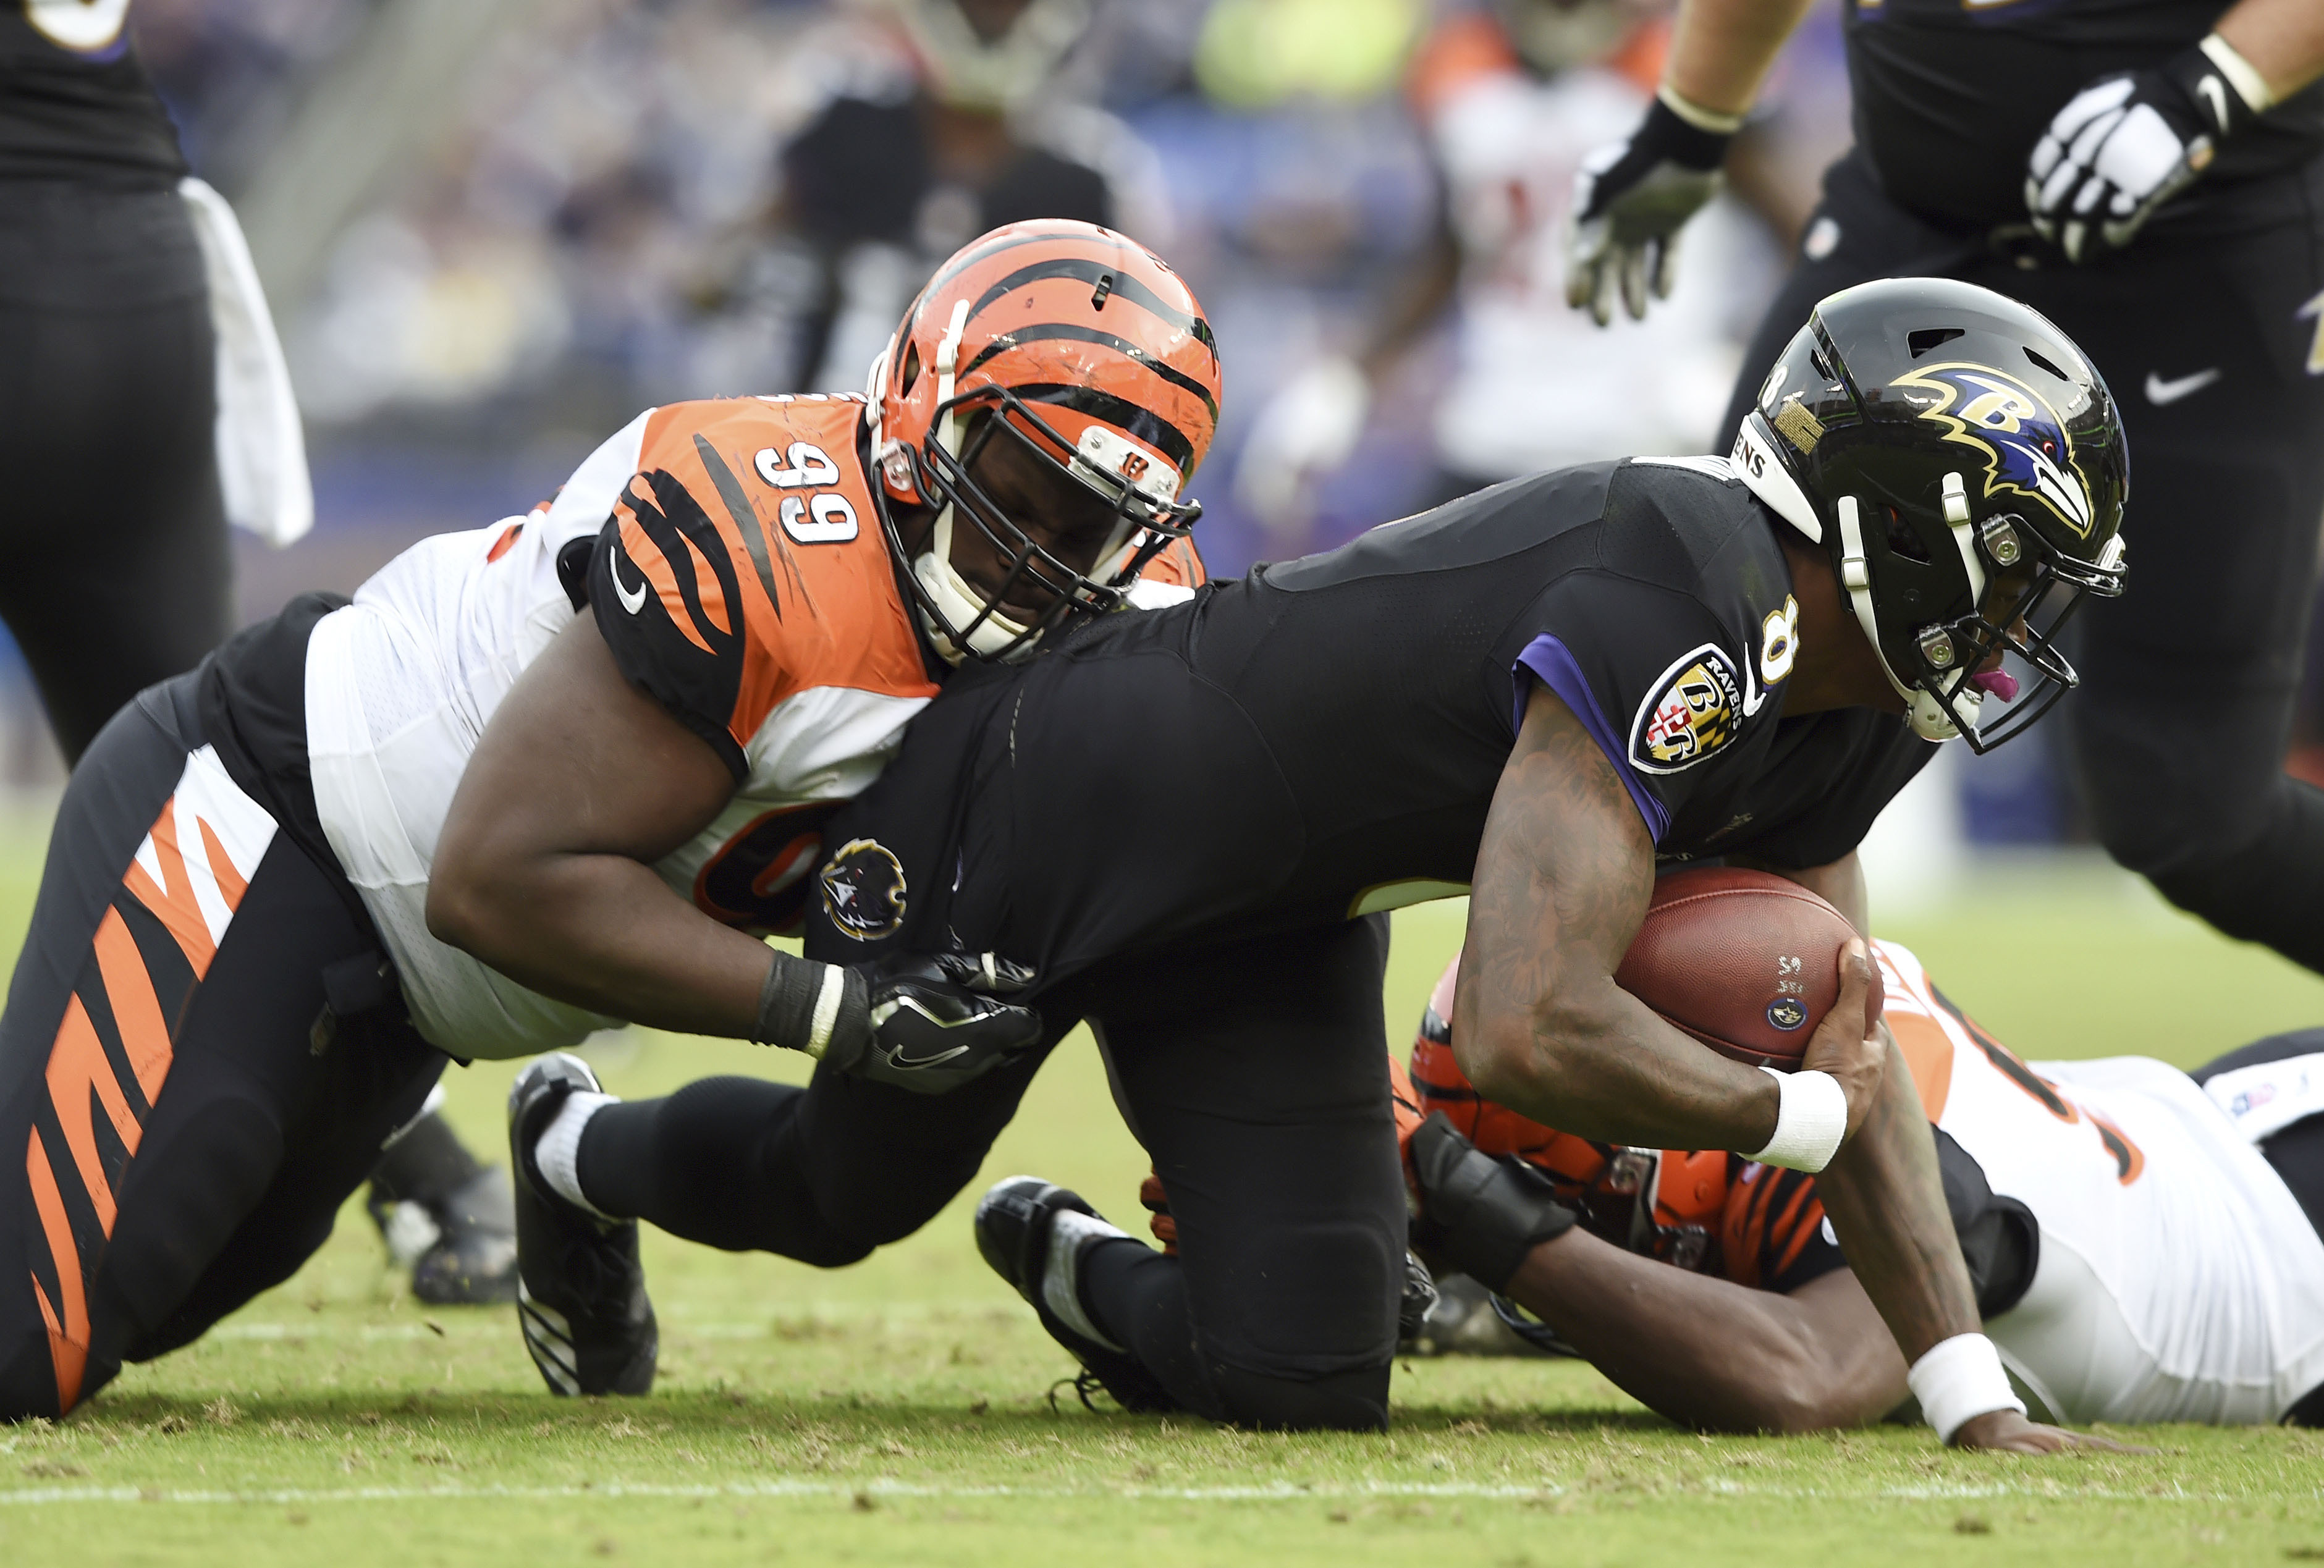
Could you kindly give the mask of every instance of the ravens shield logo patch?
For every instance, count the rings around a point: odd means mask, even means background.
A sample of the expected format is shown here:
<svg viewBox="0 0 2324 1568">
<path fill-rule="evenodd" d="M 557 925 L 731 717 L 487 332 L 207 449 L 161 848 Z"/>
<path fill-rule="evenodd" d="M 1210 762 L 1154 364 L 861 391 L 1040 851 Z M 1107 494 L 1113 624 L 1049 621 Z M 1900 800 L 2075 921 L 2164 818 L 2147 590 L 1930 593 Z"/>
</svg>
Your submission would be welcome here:
<svg viewBox="0 0 2324 1568">
<path fill-rule="evenodd" d="M 1705 644 L 1685 654 L 1666 669 L 1639 707 L 1632 727 L 1629 750 L 1632 765 L 1651 773 L 1671 773 L 1692 766 L 1730 743 L 1739 732 L 1742 712 L 1742 684 L 1732 659 L 1716 644 Z"/>
<path fill-rule="evenodd" d="M 894 853 L 873 839 L 853 839 L 843 845 L 825 864 L 818 875 L 825 913 L 831 925 L 841 934 L 860 941 L 871 942 L 890 937 L 900 927 L 907 906 L 907 884 L 904 870 Z"/>
</svg>

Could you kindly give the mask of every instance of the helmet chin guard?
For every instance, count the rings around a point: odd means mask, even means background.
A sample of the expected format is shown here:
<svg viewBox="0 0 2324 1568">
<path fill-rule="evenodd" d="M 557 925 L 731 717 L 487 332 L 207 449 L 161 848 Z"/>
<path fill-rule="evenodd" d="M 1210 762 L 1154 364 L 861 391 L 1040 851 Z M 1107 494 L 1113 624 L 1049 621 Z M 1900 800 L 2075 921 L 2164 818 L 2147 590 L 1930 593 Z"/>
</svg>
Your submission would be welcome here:
<svg viewBox="0 0 2324 1568">
<path fill-rule="evenodd" d="M 1825 299 L 1773 368 L 1738 435 L 1731 457 L 1738 475 L 1770 510 L 1829 552 L 1843 594 L 1917 735 L 1934 742 L 1958 735 L 1980 754 L 2024 733 L 2080 682 L 2057 638 L 2083 596 L 2119 595 L 2126 568 L 2120 526 L 2129 484 L 2126 435 L 2106 384 L 2076 346 L 2037 312 L 1991 291 L 1950 280 L 1898 279 L 1861 285 Z"/>
</svg>

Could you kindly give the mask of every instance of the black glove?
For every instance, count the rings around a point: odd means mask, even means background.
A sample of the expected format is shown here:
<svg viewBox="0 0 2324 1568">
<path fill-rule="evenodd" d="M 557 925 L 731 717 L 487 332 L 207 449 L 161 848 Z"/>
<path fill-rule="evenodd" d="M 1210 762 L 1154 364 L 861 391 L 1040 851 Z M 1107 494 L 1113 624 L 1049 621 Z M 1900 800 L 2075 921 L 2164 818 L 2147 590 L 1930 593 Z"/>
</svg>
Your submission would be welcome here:
<svg viewBox="0 0 2324 1568">
<path fill-rule="evenodd" d="M 994 999 L 1022 991 L 1035 979 L 1032 970 L 993 955 L 899 954 L 842 968 L 776 954 L 762 993 L 755 1039 L 815 1053 L 837 1070 L 865 1079 L 928 1094 L 945 1093 L 1018 1057 L 1040 1041 L 1043 1025 L 1037 1011 Z"/>
<path fill-rule="evenodd" d="M 2259 112 L 2201 46 L 2188 50 L 2156 69 L 2103 77 L 2088 86 L 2057 113 L 2029 159 L 2024 197 L 2035 229 L 2077 263 L 2126 246 L 2157 208 L 2196 180 L 2212 162 L 2218 145 L 2255 119 Z"/>
<path fill-rule="evenodd" d="M 1413 1227 L 1415 1242 L 1445 1258 L 1489 1290 L 1502 1292 L 1535 1246 L 1563 1234 L 1578 1222 L 1576 1211 L 1557 1201 L 1548 1176 L 1516 1158 L 1497 1159 L 1478 1150 L 1441 1112 L 1432 1113 L 1412 1135 L 1409 1158 L 1420 1188 L 1423 1213 Z"/>
<path fill-rule="evenodd" d="M 1649 289 L 1656 299 L 1667 299 L 1674 284 L 1677 235 L 1689 218 L 1716 193 L 1731 134 L 1699 128 L 1657 98 L 1628 141 L 1600 147 L 1588 155 L 1575 178 L 1567 257 L 1566 296 L 1572 307 L 1589 309 L 1600 327 L 1610 322 L 1617 289 L 1631 318 L 1644 319 Z"/>
</svg>

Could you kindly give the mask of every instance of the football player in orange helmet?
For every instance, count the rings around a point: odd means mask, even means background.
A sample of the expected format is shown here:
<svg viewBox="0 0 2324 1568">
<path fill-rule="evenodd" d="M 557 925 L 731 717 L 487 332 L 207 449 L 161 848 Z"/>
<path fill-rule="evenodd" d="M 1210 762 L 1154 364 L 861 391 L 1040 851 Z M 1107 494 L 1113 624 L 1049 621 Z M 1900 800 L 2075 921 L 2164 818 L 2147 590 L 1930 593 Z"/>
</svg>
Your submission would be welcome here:
<svg viewBox="0 0 2324 1568">
<path fill-rule="evenodd" d="M 1142 569 L 1185 536 L 1202 509 L 1181 493 L 1216 429 L 1221 385 L 1215 342 L 1190 291 L 1158 257 L 1094 226 L 1055 219 L 999 229 L 951 259 L 914 304 L 871 373 L 869 443 L 878 460 L 882 516 L 930 641 L 947 659 L 1019 657 L 1064 614 L 1115 609 Z M 1043 540 L 1011 517 L 1005 489 L 1013 471 L 1020 489 L 1038 473 L 1073 531 Z"/>
<path fill-rule="evenodd" d="M 878 1084 L 937 1089 L 983 1070 L 1038 1035 L 1032 1014 L 997 999 L 1014 978 L 1004 964 L 816 964 L 770 951 L 760 936 L 794 926 L 817 887 L 870 932 L 902 909 L 873 855 L 818 880 L 825 825 L 880 773 L 953 660 L 1024 656 L 1065 617 L 1122 605 L 1140 573 L 1199 583 L 1185 487 L 1212 440 L 1222 383 L 1211 333 L 1185 283 L 1134 240 L 1088 224 L 1045 220 L 988 234 L 944 266 L 899 328 L 869 395 L 727 398 L 650 409 L 587 457 L 551 503 L 488 528 L 423 540 L 346 599 L 309 595 L 124 710 L 91 748 L 66 793 L 20 979 L 0 1023 L 0 1140 L 20 1151 L 0 1252 L 34 1288 L 0 1309 L 0 1419 L 67 1412 L 131 1360 L 184 1343 L 304 1259 L 392 1132 L 412 1121 L 447 1060 L 549 1054 L 616 1020 L 799 1047 Z M 574 1144 L 602 1094 L 576 1058 L 550 1054 L 519 1079 L 512 1103 L 522 1321 L 544 1375 L 559 1392 L 641 1389 L 652 1375 L 656 1333 L 636 1260 L 636 1226 L 604 1221 L 573 1185 Z M 790 1091 L 751 1081 L 717 1097 L 780 1137 Z M 110 1164 L 90 1153 L 88 1106 L 112 1106 Z"/>
<path fill-rule="evenodd" d="M 1948 1207 L 1984 1324 L 2024 1400 L 2045 1421 L 2324 1425 L 2324 1030 L 2274 1037 L 2189 1073 L 2145 1057 L 2024 1063 L 1946 999 L 1909 949 L 1875 941 L 1892 1029 L 1933 1130 Z M 1391 1060 L 1398 1133 L 1416 1210 L 1415 1243 L 1494 1293 L 1494 1310 L 1524 1338 L 1562 1353 L 1585 1355 L 1612 1380 L 1670 1418 L 1702 1428 L 1795 1431 L 1876 1421 L 1916 1396 L 1943 1397 L 1909 1372 L 1826 1219 L 1815 1176 L 1722 1152 L 1640 1148 L 1594 1143 L 1536 1123 L 1480 1095 L 1454 1061 L 1450 1024 L 1457 955 L 1425 1010 L 1408 1073 Z"/>
</svg>

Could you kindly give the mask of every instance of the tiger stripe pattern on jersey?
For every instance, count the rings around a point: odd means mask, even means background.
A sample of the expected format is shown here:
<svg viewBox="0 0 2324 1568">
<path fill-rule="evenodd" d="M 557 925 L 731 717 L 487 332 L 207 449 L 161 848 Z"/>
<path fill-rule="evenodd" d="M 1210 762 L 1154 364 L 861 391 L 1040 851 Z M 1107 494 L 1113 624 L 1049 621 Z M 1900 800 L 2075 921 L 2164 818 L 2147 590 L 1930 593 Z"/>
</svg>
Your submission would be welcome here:
<svg viewBox="0 0 2324 1568">
<path fill-rule="evenodd" d="M 813 688 L 839 688 L 916 705 L 935 695 L 880 527 L 856 442 L 864 404 L 856 397 L 707 400 L 654 410 L 644 421 L 633 471 L 613 506 L 606 599 L 592 607 L 622 670 L 720 752 L 740 781 L 752 774 L 752 749 L 770 718 L 789 699 Z"/>
<path fill-rule="evenodd" d="M 35 1105 L 25 1158 L 31 1197 L 47 1253 L 35 1250 L 32 1271 L 35 1296 L 47 1329 L 61 1413 L 78 1403 L 90 1339 L 89 1286 L 115 1226 L 122 1180 L 172 1065 L 177 1034 L 277 827 L 272 816 L 232 782 L 212 747 L 189 754 L 178 785 L 139 845 L 99 923 L 46 1061 L 45 1098 Z"/>
</svg>

